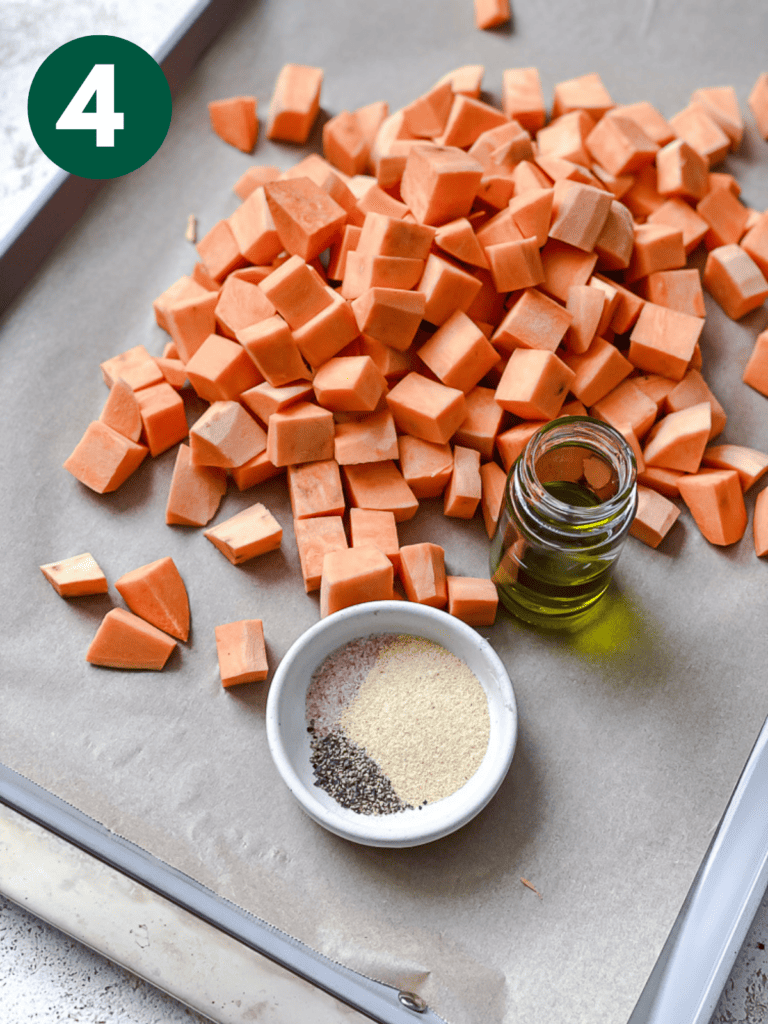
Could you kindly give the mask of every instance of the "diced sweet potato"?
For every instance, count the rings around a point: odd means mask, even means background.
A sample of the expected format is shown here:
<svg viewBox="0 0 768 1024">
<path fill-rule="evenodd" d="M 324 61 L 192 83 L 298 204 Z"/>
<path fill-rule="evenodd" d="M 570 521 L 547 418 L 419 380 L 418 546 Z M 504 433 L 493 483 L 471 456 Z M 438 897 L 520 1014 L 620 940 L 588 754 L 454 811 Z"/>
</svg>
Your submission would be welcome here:
<svg viewBox="0 0 768 1024">
<path fill-rule="evenodd" d="M 375 547 L 369 546 L 329 552 L 324 556 L 320 590 L 320 616 L 324 617 L 342 609 L 356 604 L 379 600 L 387 600 L 392 598 L 394 573 L 392 563 L 382 551 Z"/>
<path fill-rule="evenodd" d="M 265 187 L 266 197 L 280 240 L 288 253 L 299 256 L 308 262 L 321 254 L 341 233 L 347 218 L 346 212 L 321 188 L 308 178 L 300 177 L 268 183 Z"/>
<path fill-rule="evenodd" d="M 440 146 L 414 145 L 407 156 L 400 187 L 403 199 L 419 224 L 440 225 L 469 213 L 482 177 L 482 167 L 475 159 L 456 147 L 455 142 Z M 465 97 L 456 97 L 455 102 L 473 103 L 478 102 Z"/>
<path fill-rule="evenodd" d="M 192 461 L 189 445 L 179 444 L 166 506 L 166 523 L 175 525 L 204 526 L 213 518 L 226 491 L 226 471 L 222 468 L 197 465 Z"/>
<path fill-rule="evenodd" d="M 643 451 L 645 462 L 650 466 L 659 466 L 692 474 L 698 471 L 705 448 L 710 435 L 712 418 L 710 402 L 704 402 L 670 413 L 661 420 L 655 432 Z"/>
<path fill-rule="evenodd" d="M 388 510 L 358 508 L 353 506 L 350 510 L 350 539 L 352 547 L 374 546 L 380 549 L 391 560 L 395 574 L 399 572 L 400 560 L 397 524 L 394 513 Z"/>
<path fill-rule="evenodd" d="M 386 380 L 368 355 L 347 357 L 333 357 L 323 364 L 317 371 L 313 379 L 313 386 L 318 403 L 323 407 L 332 411 L 363 412 L 371 412 L 377 407 L 386 387 Z"/>
<path fill-rule="evenodd" d="M 473 517 L 480 502 L 482 491 L 480 472 L 480 453 L 473 449 L 463 447 L 457 444 L 454 448 L 454 465 L 452 474 L 444 494 L 444 515 L 451 517 L 469 519 Z"/>
<path fill-rule="evenodd" d="M 338 463 L 333 459 L 288 466 L 287 472 L 288 488 L 294 520 L 298 520 L 318 516 L 341 516 L 346 509 Z"/>
<path fill-rule="evenodd" d="M 320 589 L 324 555 L 329 552 L 345 550 L 348 546 L 341 516 L 328 515 L 294 520 L 294 531 L 306 593 Z"/>
<path fill-rule="evenodd" d="M 677 380 L 682 379 L 692 359 L 694 350 L 703 329 L 703 322 L 701 318 L 691 316 L 647 301 L 643 306 L 630 336 L 629 359 L 633 365 L 641 369 Z"/>
<path fill-rule="evenodd" d="M 570 390 L 585 406 L 590 407 L 596 404 L 622 382 L 632 370 L 632 365 L 614 345 L 597 336 L 585 353 L 564 352 L 563 361 L 573 374 L 573 378 L 569 384 Z"/>
<path fill-rule="evenodd" d="M 494 624 L 498 605 L 498 592 L 494 583 L 489 579 L 453 576 L 447 575 L 446 579 L 448 604 L 447 611 L 467 624 L 474 626 L 490 626 Z"/>
<path fill-rule="evenodd" d="M 762 305 L 768 295 L 768 282 L 755 262 L 738 244 L 733 243 L 714 248 L 709 253 L 703 275 L 703 283 L 730 318 L 736 320 Z"/>
<path fill-rule="evenodd" d="M 496 402 L 494 389 L 478 385 L 466 394 L 466 403 L 467 413 L 453 436 L 454 443 L 477 450 L 484 459 L 492 459 L 496 439 L 505 418 L 505 412 Z"/>
<path fill-rule="evenodd" d="M 496 390 L 496 401 L 506 410 L 524 419 L 548 419 L 556 417 L 575 378 L 575 373 L 552 352 L 541 349 L 518 348 L 513 351 Z"/>
<path fill-rule="evenodd" d="M 186 372 L 190 383 L 200 397 L 209 402 L 233 400 L 244 391 L 261 383 L 263 379 L 254 362 L 241 344 L 216 334 L 210 334 L 186 365 Z"/>
<path fill-rule="evenodd" d="M 743 492 L 745 492 L 768 471 L 768 454 L 748 447 L 731 444 L 719 444 L 706 447 L 702 460 L 702 466 L 721 469 L 734 469 L 738 472 Z"/>
<path fill-rule="evenodd" d="M 441 546 L 427 542 L 401 546 L 400 550 L 401 562 L 401 578 L 408 600 L 433 607 L 444 608 L 447 603 L 447 588 L 444 555 L 444 550 Z"/>
<path fill-rule="evenodd" d="M 534 67 L 505 69 L 502 73 L 502 109 L 508 117 L 515 120 L 530 132 L 534 133 L 544 126 L 546 119 L 546 107 L 538 70 Z"/>
<path fill-rule="evenodd" d="M 403 432 L 437 443 L 446 443 L 466 416 L 466 403 L 464 393 L 460 390 L 429 379 L 413 371 L 395 385 L 386 395 L 386 400 L 398 428 Z"/>
<path fill-rule="evenodd" d="M 215 627 L 215 637 L 220 675 L 223 687 L 227 687 L 266 679 L 268 672 L 268 665 L 263 632 L 263 622 L 259 619 L 251 619 L 222 624 Z"/>
<path fill-rule="evenodd" d="M 137 444 L 141 438 L 142 424 L 140 409 L 136 395 L 129 383 L 119 376 L 113 384 L 99 418 L 104 423 Z"/>
<path fill-rule="evenodd" d="M 679 516 L 680 510 L 676 505 L 658 492 L 638 483 L 637 491 L 638 495 L 638 502 L 637 511 L 629 529 L 630 534 L 653 548 L 657 548 Z"/>
<path fill-rule="evenodd" d="M 499 360 L 500 356 L 481 331 L 463 311 L 457 309 L 418 350 L 419 357 L 445 386 L 462 390 L 466 395 Z"/>
<path fill-rule="evenodd" d="M 40 566 L 40 569 L 59 595 L 63 597 L 71 597 L 104 593 L 108 592 L 108 585 L 106 577 L 94 558 L 89 552 Z"/>
<path fill-rule="evenodd" d="M 238 565 L 254 557 L 279 548 L 282 540 L 282 529 L 276 519 L 262 503 L 256 503 L 227 520 L 205 531 L 204 536 L 221 551 L 232 564 Z"/>
<path fill-rule="evenodd" d="M 679 482 L 680 493 L 701 532 L 710 543 L 724 546 L 737 542 L 745 533 L 747 522 L 747 515 L 738 473 L 734 470 L 705 469 L 682 477 Z"/>
<path fill-rule="evenodd" d="M 518 348 L 543 349 L 554 352 L 564 337 L 573 318 L 572 313 L 536 288 L 526 288 L 514 303 L 492 336 L 493 345 L 501 352 L 511 352 Z"/>
<path fill-rule="evenodd" d="M 306 142 L 318 113 L 323 75 L 322 69 L 296 64 L 285 64 L 281 70 L 276 81 L 270 104 L 266 137 L 273 140 L 287 141 L 302 144 Z"/>
<path fill-rule="evenodd" d="M 347 465 L 343 467 L 343 476 L 351 507 L 387 510 L 393 512 L 398 523 L 412 518 L 418 509 L 418 501 L 393 460 L 385 460 L 370 463 Z"/>
<path fill-rule="evenodd" d="M 93 421 L 87 428 L 82 438 L 63 465 L 79 481 L 98 493 L 106 493 L 116 490 L 138 467 L 148 453 L 148 447 L 132 441 L 100 421 Z"/>
<path fill-rule="evenodd" d="M 332 459 L 334 452 L 334 425 L 332 413 L 310 402 L 302 401 L 272 414 L 269 418 L 266 442 L 266 455 L 275 466 L 282 466 Z"/>
<path fill-rule="evenodd" d="M 218 401 L 211 404 L 189 430 L 191 461 L 197 465 L 222 467 L 226 469 L 241 465 L 265 450 L 267 442 L 267 434 L 237 401 Z"/>
<path fill-rule="evenodd" d="M 87 651 L 86 660 L 93 664 L 106 667 L 134 670 L 162 670 L 177 644 L 171 637 L 133 613 L 121 608 L 113 608 L 104 617 Z"/>
<path fill-rule="evenodd" d="M 481 496 L 481 505 L 484 522 L 489 539 L 493 537 L 498 521 L 505 493 L 507 473 L 495 462 L 488 462 L 481 465 L 480 470 L 482 491 Z"/>
<path fill-rule="evenodd" d="M 252 152 L 258 135 L 257 100 L 255 96 L 236 96 L 208 103 L 208 110 L 212 128 L 222 140 L 246 153 Z"/>
<path fill-rule="evenodd" d="M 453 455 L 449 444 L 431 442 L 403 433 L 397 439 L 401 472 L 406 482 L 417 499 L 438 497 L 443 493 L 453 470 Z"/>
<path fill-rule="evenodd" d="M 188 640 L 190 615 L 187 591 L 179 571 L 171 557 L 165 557 L 126 573 L 115 581 L 115 586 L 132 612 L 172 636 L 184 641 Z"/>
<path fill-rule="evenodd" d="M 336 460 L 340 465 L 350 465 L 383 461 L 398 458 L 398 442 L 393 415 L 385 409 L 364 417 L 335 425 L 334 452 Z"/>
<path fill-rule="evenodd" d="M 755 504 L 753 519 L 753 535 L 756 554 L 760 557 L 765 556 L 768 552 L 768 490 L 763 489 L 758 495 Z"/>
</svg>

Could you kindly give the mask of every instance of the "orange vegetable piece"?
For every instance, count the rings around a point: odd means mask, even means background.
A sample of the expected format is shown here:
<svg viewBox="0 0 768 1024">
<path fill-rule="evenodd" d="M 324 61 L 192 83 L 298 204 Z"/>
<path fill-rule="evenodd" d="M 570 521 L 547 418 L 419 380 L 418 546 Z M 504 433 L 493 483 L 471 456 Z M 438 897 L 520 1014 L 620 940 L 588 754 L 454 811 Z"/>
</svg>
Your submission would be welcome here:
<svg viewBox="0 0 768 1024">
<path fill-rule="evenodd" d="M 148 453 L 148 447 L 132 441 L 100 421 L 92 421 L 80 441 L 62 465 L 79 481 L 98 493 L 106 493 L 116 490 L 138 467 Z"/>
<path fill-rule="evenodd" d="M 285 471 L 285 467 L 276 467 L 266 456 L 266 451 L 261 453 L 240 466 L 231 468 L 230 473 L 238 489 L 242 491 L 266 480 L 281 474 Z"/>
<path fill-rule="evenodd" d="M 636 225 L 634 229 L 634 245 L 629 264 L 625 272 L 624 279 L 626 283 L 632 283 L 656 271 L 676 269 L 685 266 L 686 256 L 681 230 L 663 223 L 647 223 Z"/>
<path fill-rule="evenodd" d="M 737 149 L 743 136 L 744 126 L 736 92 L 732 86 L 699 88 L 692 93 L 691 102 L 702 106 L 709 115 L 730 139 L 732 150 Z"/>
<path fill-rule="evenodd" d="M 629 359 L 633 365 L 641 369 L 680 381 L 687 370 L 703 328 L 703 320 L 647 301 L 643 306 L 630 336 Z"/>
<path fill-rule="evenodd" d="M 104 593 L 108 592 L 108 585 L 106 577 L 94 558 L 90 553 L 86 552 L 69 558 L 40 566 L 41 571 L 61 597 L 71 597 Z"/>
<path fill-rule="evenodd" d="M 334 455 L 339 465 L 350 465 L 385 461 L 398 458 L 398 442 L 393 415 L 385 409 L 371 415 L 335 424 Z"/>
<path fill-rule="evenodd" d="M 352 300 L 361 296 L 367 291 L 374 288 L 408 290 L 412 288 L 419 282 L 424 270 L 424 260 L 405 257 L 385 256 L 362 253 L 357 248 L 348 252 L 340 293 L 343 297 Z"/>
<path fill-rule="evenodd" d="M 408 222 L 382 213 L 367 212 L 365 218 L 356 250 L 364 254 L 425 260 L 429 254 L 433 240 L 436 238 L 436 230 L 428 225 Z"/>
<path fill-rule="evenodd" d="M 197 251 L 207 271 L 216 282 L 221 283 L 233 271 L 246 265 L 247 261 L 240 251 L 237 241 L 227 220 L 223 219 L 217 222 L 196 244 Z"/>
<path fill-rule="evenodd" d="M 759 75 L 748 97 L 748 104 L 754 116 L 758 130 L 763 138 L 768 139 L 768 71 Z"/>
<path fill-rule="evenodd" d="M 537 238 L 532 237 L 488 245 L 485 250 L 497 292 L 511 291 L 529 287 L 543 283 L 544 275 Z"/>
<path fill-rule="evenodd" d="M 323 76 L 322 70 L 318 68 L 294 64 L 285 64 L 281 70 L 276 81 L 269 109 L 267 133 L 268 139 L 292 142 L 302 144 L 306 142 L 318 113 Z"/>
<path fill-rule="evenodd" d="M 509 21 L 510 17 L 510 9 L 509 0 L 474 0 L 475 22 L 478 29 L 485 30 L 497 27 Z"/>
<path fill-rule="evenodd" d="M 457 147 L 456 142 L 440 146 L 414 145 L 408 154 L 400 185 L 401 196 L 419 224 L 439 225 L 467 215 L 471 208 L 477 192 L 483 172 L 481 164 Z M 453 104 L 476 104 L 480 102 L 457 94 Z"/>
<path fill-rule="evenodd" d="M 638 498 L 637 512 L 629 528 L 630 534 L 653 548 L 657 548 L 679 516 L 680 512 L 678 506 L 656 491 L 639 483 L 637 488 Z"/>
<path fill-rule="evenodd" d="M 768 276 L 768 210 L 759 215 L 741 238 L 739 243 L 759 268 L 764 276 Z"/>
<path fill-rule="evenodd" d="M 222 685 L 227 688 L 233 686 L 265 679 L 268 674 L 268 663 L 263 632 L 263 622 L 259 619 L 233 621 L 214 628 L 219 668 Z"/>
<path fill-rule="evenodd" d="M 655 466 L 645 466 L 644 470 L 638 470 L 637 483 L 648 487 L 667 497 L 679 497 L 679 479 L 684 475 L 681 471 Z"/>
<path fill-rule="evenodd" d="M 437 229 L 435 236 L 435 244 L 445 252 L 465 263 L 484 268 L 488 268 L 488 261 L 470 222 L 465 216 L 448 222 Z"/>
<path fill-rule="evenodd" d="M 419 357 L 445 386 L 462 390 L 465 394 L 471 390 L 499 360 L 499 354 L 489 342 L 481 330 L 460 310 L 456 310 L 419 349 Z"/>
<path fill-rule="evenodd" d="M 275 412 L 283 410 L 300 401 L 313 398 L 313 391 L 311 383 L 302 381 L 296 383 L 277 387 L 265 382 L 245 392 L 240 396 L 240 400 L 262 423 L 267 424 L 270 416 Z"/>
<path fill-rule="evenodd" d="M 213 518 L 226 491 L 226 474 L 223 468 L 196 465 L 192 460 L 189 446 L 181 443 L 178 448 L 166 506 L 166 523 L 175 525 L 204 526 Z"/>
<path fill-rule="evenodd" d="M 411 372 L 394 386 L 386 395 L 386 400 L 399 430 L 428 441 L 446 443 L 466 416 L 466 400 L 462 391 L 431 380 L 416 372 Z"/>
<path fill-rule="evenodd" d="M 279 548 L 282 540 L 282 528 L 274 517 L 263 504 L 257 503 L 204 532 L 204 536 L 219 549 L 232 564 L 238 565 L 254 557 Z"/>
<path fill-rule="evenodd" d="M 753 516 L 753 530 L 754 542 L 756 554 L 760 557 L 765 556 L 768 552 L 768 492 L 764 488 L 758 495 L 755 504 Z"/>
<path fill-rule="evenodd" d="M 504 467 L 507 473 L 530 439 L 544 424 L 545 420 L 519 423 L 498 435 L 496 441 L 496 446 Z"/>
<path fill-rule="evenodd" d="M 611 194 L 591 185 L 576 182 L 569 187 L 558 203 L 555 218 L 549 229 L 549 236 L 586 252 L 592 251 L 608 216 L 612 200 Z"/>
<path fill-rule="evenodd" d="M 194 296 L 169 305 L 165 315 L 170 335 L 177 348 L 179 357 L 185 364 L 207 337 L 216 330 L 215 309 L 218 303 L 219 293 L 215 291 L 209 291 L 201 296 Z"/>
<path fill-rule="evenodd" d="M 266 443 L 267 458 L 276 466 L 285 466 L 308 462 L 333 459 L 334 433 L 333 413 L 309 402 L 300 401 L 272 414 L 269 418 Z"/>
<path fill-rule="evenodd" d="M 352 300 L 351 305 L 360 333 L 402 352 L 411 345 L 425 312 L 425 297 L 422 292 L 393 288 L 371 287 Z"/>
<path fill-rule="evenodd" d="M 186 365 L 186 371 L 190 383 L 199 396 L 209 402 L 233 400 L 244 391 L 262 382 L 263 378 L 252 359 L 242 345 L 216 334 L 210 334 Z"/>
<path fill-rule="evenodd" d="M 132 612 L 163 631 L 185 642 L 189 634 L 189 603 L 186 588 L 172 557 L 164 557 L 124 574 L 115 582 L 115 586 Z"/>
<path fill-rule="evenodd" d="M 400 547 L 401 566 L 400 573 L 402 582 L 408 600 L 433 607 L 442 608 L 447 604 L 447 588 L 444 557 L 444 550 L 441 546 L 427 542 L 423 542 Z"/>
<path fill-rule="evenodd" d="M 489 539 L 493 537 L 498 521 L 505 493 L 507 473 L 495 462 L 487 462 L 480 466 L 481 486 L 481 508 L 486 529 Z"/>
<path fill-rule="evenodd" d="M 256 187 L 230 216 L 227 221 L 239 252 L 243 258 L 254 264 L 267 264 L 280 254 L 283 248 L 270 211 L 263 185 Z"/>
<path fill-rule="evenodd" d="M 466 394 L 466 415 L 453 436 L 454 443 L 477 450 L 484 459 L 492 459 L 495 442 L 506 413 L 495 400 L 495 389 L 478 385 Z"/>
<path fill-rule="evenodd" d="M 212 128 L 222 140 L 246 153 L 252 152 L 258 136 L 257 99 L 253 96 L 238 96 L 207 103 Z"/>
<path fill-rule="evenodd" d="M 148 367 L 151 373 L 153 361 L 144 345 L 137 345 L 101 363 L 100 367 L 104 381 L 110 389 L 118 379 L 122 378 L 131 386 L 132 390 L 136 390 L 136 383 L 141 387 L 146 386 L 145 375 Z"/>
<path fill-rule="evenodd" d="M 768 282 L 758 266 L 738 244 L 733 243 L 713 248 L 707 258 L 703 276 L 704 285 L 731 319 L 739 319 L 751 311 L 761 306 L 768 296 Z"/>
<path fill-rule="evenodd" d="M 693 316 L 704 317 L 706 312 L 699 271 L 695 268 L 687 268 L 653 272 L 645 279 L 643 291 L 648 301 Z"/>
<path fill-rule="evenodd" d="M 768 396 L 768 331 L 763 331 L 757 337 L 752 351 L 745 367 L 742 378 L 744 382 L 762 394 Z"/>
<path fill-rule="evenodd" d="M 449 82 L 454 93 L 460 93 L 477 98 L 480 94 L 483 75 L 485 70 L 483 65 L 472 64 L 462 66 L 447 73 L 440 78 L 436 84 L 440 85 L 444 82 Z"/>
<path fill-rule="evenodd" d="M 649 466 L 659 466 L 693 474 L 697 473 L 711 430 L 711 407 L 709 402 L 703 402 L 668 414 L 660 421 L 656 430 L 648 442 L 643 453 L 645 461 Z"/>
<path fill-rule="evenodd" d="M 169 304 L 192 297 L 205 295 L 206 289 L 191 276 L 183 275 L 153 301 L 153 308 L 158 326 L 167 331 L 166 311 Z"/>
<path fill-rule="evenodd" d="M 322 126 L 322 144 L 324 156 L 336 167 L 349 176 L 363 173 L 367 165 L 370 148 L 362 131 L 359 122 L 354 113 L 345 110 L 330 119 Z"/>
<path fill-rule="evenodd" d="M 161 670 L 177 645 L 171 637 L 133 613 L 121 608 L 113 608 L 104 617 L 86 653 L 86 660 L 93 664 L 106 667 L 135 670 Z"/>
<path fill-rule="evenodd" d="M 324 556 L 320 590 L 320 616 L 324 617 L 346 607 L 371 601 L 392 599 L 394 572 L 390 559 L 377 547 L 369 546 L 329 552 Z"/>
<path fill-rule="evenodd" d="M 585 352 L 595 336 L 602 317 L 605 304 L 605 294 L 591 285 L 574 285 L 569 289 L 565 309 L 573 316 L 564 338 L 566 345 L 570 351 L 578 353 Z"/>
<path fill-rule="evenodd" d="M 294 255 L 271 272 L 258 286 L 263 294 L 287 323 L 292 331 L 302 326 L 331 304 L 332 298 L 322 280 L 314 269 L 299 256 Z"/>
<path fill-rule="evenodd" d="M 601 268 L 608 270 L 619 270 L 629 267 L 635 239 L 632 216 L 628 209 L 619 201 L 612 199 L 606 219 L 594 245 L 594 250 L 598 257 Z"/>
<path fill-rule="evenodd" d="M 221 467 L 227 469 L 242 465 L 266 449 L 267 439 L 265 431 L 246 411 L 237 401 L 218 401 L 211 404 L 189 430 L 191 460 L 196 465 Z"/>
<path fill-rule="evenodd" d="M 580 109 L 592 114 L 596 121 L 615 105 L 611 98 L 598 73 L 590 73 L 555 84 L 552 112 L 553 119 L 571 110 Z"/>
<path fill-rule="evenodd" d="M 453 576 L 449 575 L 446 578 L 448 605 L 448 612 L 471 626 L 490 626 L 494 624 L 498 605 L 498 592 L 494 583 L 489 579 Z"/>
<path fill-rule="evenodd" d="M 562 341 L 572 321 L 572 313 L 536 288 L 526 288 L 514 303 L 492 336 L 493 345 L 502 352 L 510 352 L 520 348 L 542 349 L 554 352 Z"/>
<path fill-rule="evenodd" d="M 332 411 L 371 412 L 376 408 L 386 388 L 386 381 L 368 355 L 343 357 L 339 356 L 331 358 L 318 369 L 313 379 L 313 386 L 317 402 L 323 407 Z"/>
<path fill-rule="evenodd" d="M 676 198 L 672 198 L 661 205 L 648 216 L 648 224 L 665 224 L 678 229 L 682 232 L 683 244 L 686 254 L 690 254 L 704 238 L 708 229 L 707 222 L 696 213 L 686 201 Z"/>
<path fill-rule="evenodd" d="M 243 202 L 258 188 L 271 181 L 277 180 L 282 173 L 278 167 L 270 165 L 254 165 L 246 170 L 235 183 L 232 190 Z"/>
<path fill-rule="evenodd" d="M 575 372 L 553 353 L 547 350 L 518 348 L 513 351 L 496 390 L 496 401 L 505 409 L 523 419 L 548 419 L 556 417 L 575 378 Z"/>
<path fill-rule="evenodd" d="M 619 351 L 615 346 L 596 335 L 587 351 L 583 353 L 564 352 L 563 361 L 574 376 L 569 386 L 572 393 L 587 407 L 593 406 L 606 396 L 626 378 L 632 370 L 632 365 Z"/>
<path fill-rule="evenodd" d="M 339 464 L 333 459 L 329 459 L 297 465 L 289 465 L 287 471 L 288 487 L 294 521 L 319 516 L 341 516 L 346 508 L 339 469 Z"/>
<path fill-rule="evenodd" d="M 349 251 L 356 251 L 362 228 L 348 223 L 344 226 L 342 236 L 331 244 L 327 269 L 327 276 L 330 281 L 342 281 L 345 274 L 347 255 Z"/>
<path fill-rule="evenodd" d="M 342 349 L 357 338 L 359 331 L 351 305 L 341 296 L 328 287 L 327 291 L 331 298 L 330 304 L 293 332 L 294 339 L 304 359 L 315 370 L 332 357 L 340 353 Z"/>
<path fill-rule="evenodd" d="M 299 256 L 308 262 L 321 254 L 341 233 L 347 218 L 345 210 L 322 189 L 306 176 L 268 183 L 264 187 L 267 200 L 280 240 L 288 253 Z"/>
<path fill-rule="evenodd" d="M 708 161 L 683 139 L 678 138 L 664 146 L 656 155 L 656 166 L 657 170 L 656 191 L 663 196 L 674 197 L 697 201 L 705 196 L 708 186 Z"/>
<path fill-rule="evenodd" d="M 324 557 L 328 552 L 346 550 L 348 546 L 341 516 L 332 516 L 328 515 L 294 520 L 294 531 L 306 593 L 320 589 L 323 561 Z"/>
<path fill-rule="evenodd" d="M 698 370 L 692 369 L 687 372 L 683 378 L 667 395 L 664 401 L 664 407 L 667 412 L 674 412 L 704 402 L 709 402 L 711 411 L 712 421 L 710 436 L 710 440 L 722 431 L 726 425 L 727 417 L 725 411 L 704 380 Z"/>
<path fill-rule="evenodd" d="M 244 279 L 233 272 L 224 281 L 214 313 L 219 333 L 231 339 L 236 338 L 237 331 L 274 315 L 275 307 L 265 296 L 258 285 Z"/>
<path fill-rule="evenodd" d="M 393 512 L 397 522 L 406 521 L 414 516 L 418 508 L 418 501 L 393 460 L 384 460 L 370 463 L 347 465 L 343 467 L 344 482 L 351 507 L 387 510 Z"/>
<path fill-rule="evenodd" d="M 368 509 L 353 507 L 350 511 L 350 538 L 352 547 L 374 546 L 380 549 L 391 560 L 395 574 L 399 573 L 400 561 L 400 551 L 396 520 L 393 512 L 388 510 Z"/>
<path fill-rule="evenodd" d="M 444 515 L 451 517 L 469 519 L 473 517 L 481 500 L 482 488 L 480 473 L 480 453 L 476 450 L 456 444 L 454 448 L 454 460 L 453 471 L 444 494 Z"/>
<path fill-rule="evenodd" d="M 591 407 L 590 415 L 606 422 L 618 429 L 623 425 L 630 426 L 638 437 L 644 436 L 652 426 L 657 417 L 658 409 L 657 404 L 642 390 L 637 385 L 636 381 L 630 378 L 623 381 Z"/>
<path fill-rule="evenodd" d="M 683 139 L 707 161 L 709 167 L 714 166 L 725 158 L 731 146 L 729 137 L 701 104 L 694 102 L 669 119 L 669 123 L 679 137 Z"/>
<path fill-rule="evenodd" d="M 515 120 L 529 132 L 534 133 L 544 126 L 546 119 L 546 108 L 539 73 L 535 67 L 505 69 L 502 73 L 502 92 L 501 101 L 502 109 L 506 116 Z"/>
<path fill-rule="evenodd" d="M 649 137 L 637 122 L 618 113 L 610 117 L 603 117 L 590 132 L 585 141 L 586 148 L 594 160 L 616 177 L 639 170 L 643 166 L 653 162 L 659 148 L 657 143 Z"/>
<path fill-rule="evenodd" d="M 443 492 L 453 471 L 453 456 L 450 445 L 431 442 L 403 433 L 397 439 L 401 472 L 406 482 L 417 499 L 439 497 Z"/>
<path fill-rule="evenodd" d="M 575 285 L 586 285 L 592 275 L 598 258 L 596 252 L 586 252 L 556 239 L 549 239 L 540 252 L 544 274 L 544 280 L 541 285 L 542 290 L 562 303 L 566 302 L 570 288 Z"/>
<path fill-rule="evenodd" d="M 768 454 L 748 447 L 730 444 L 709 445 L 705 450 L 702 460 L 702 465 L 709 468 L 734 469 L 738 472 L 743 491 L 746 492 L 768 469 Z"/>
<path fill-rule="evenodd" d="M 425 296 L 425 306 L 424 319 L 436 326 L 440 326 L 457 310 L 467 311 L 481 290 L 482 282 L 478 277 L 464 270 L 452 263 L 432 253 L 428 258 L 417 287 Z"/>
<path fill-rule="evenodd" d="M 139 405 L 135 393 L 128 382 L 119 376 L 114 382 L 99 417 L 100 421 L 104 423 L 133 442 L 139 442 L 142 428 L 142 423 Z"/>
<path fill-rule="evenodd" d="M 696 205 L 696 213 L 710 226 L 703 240 L 708 249 L 739 242 L 746 230 L 750 212 L 733 193 L 729 188 L 711 189 Z"/>
<path fill-rule="evenodd" d="M 587 177 L 583 169 L 590 159 L 584 142 L 595 126 L 595 119 L 582 110 L 573 110 L 552 120 L 549 125 L 539 130 L 536 136 L 538 152 L 535 158 L 538 165 L 556 181 L 565 165 L 572 165 L 564 175 L 575 180 L 584 181 Z M 582 169 L 577 171 L 574 165 L 578 165 Z M 552 172 L 558 167 L 557 173 Z"/>
<path fill-rule="evenodd" d="M 747 515 L 738 473 L 734 470 L 704 469 L 697 473 L 687 474 L 680 478 L 679 485 L 680 493 L 701 532 L 710 543 L 724 546 L 737 542 L 745 533 L 747 522 Z"/>
<path fill-rule="evenodd" d="M 275 315 L 237 332 L 237 340 L 250 358 L 258 371 L 271 386 L 278 387 L 298 380 L 309 379 L 310 374 L 288 326 L 280 316 Z M 252 385 L 242 389 L 239 394 L 261 382 L 257 381 Z"/>
</svg>

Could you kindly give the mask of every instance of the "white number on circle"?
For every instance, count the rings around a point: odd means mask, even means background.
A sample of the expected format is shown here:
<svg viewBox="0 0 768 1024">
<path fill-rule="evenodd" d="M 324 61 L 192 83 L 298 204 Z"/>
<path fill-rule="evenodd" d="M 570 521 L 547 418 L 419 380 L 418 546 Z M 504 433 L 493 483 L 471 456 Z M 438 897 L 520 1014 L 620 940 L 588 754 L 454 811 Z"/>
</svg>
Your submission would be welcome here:
<svg viewBox="0 0 768 1024">
<path fill-rule="evenodd" d="M 96 147 L 115 147 L 114 131 L 124 128 L 124 114 L 114 110 L 114 64 L 95 64 L 64 110 L 56 123 L 56 128 L 66 130 L 96 130 Z M 96 110 L 90 112 L 85 109 L 94 93 L 96 97 Z"/>
</svg>

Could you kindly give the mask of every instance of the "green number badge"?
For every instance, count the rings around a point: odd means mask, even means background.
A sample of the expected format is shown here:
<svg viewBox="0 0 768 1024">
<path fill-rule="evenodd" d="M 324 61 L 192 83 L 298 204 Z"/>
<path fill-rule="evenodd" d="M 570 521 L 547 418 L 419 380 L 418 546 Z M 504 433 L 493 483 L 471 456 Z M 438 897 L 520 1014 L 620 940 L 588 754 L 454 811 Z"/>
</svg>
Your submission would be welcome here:
<svg viewBox="0 0 768 1024">
<path fill-rule="evenodd" d="M 92 35 L 78 38 L 58 48 L 42 64 L 34 76 L 28 96 L 28 116 L 31 129 L 40 148 L 56 165 L 73 174 L 90 179 L 106 179 L 124 175 L 140 167 L 156 153 L 165 138 L 171 121 L 172 103 L 167 79 L 157 62 L 142 48 L 122 38 L 108 35 Z"/>
</svg>

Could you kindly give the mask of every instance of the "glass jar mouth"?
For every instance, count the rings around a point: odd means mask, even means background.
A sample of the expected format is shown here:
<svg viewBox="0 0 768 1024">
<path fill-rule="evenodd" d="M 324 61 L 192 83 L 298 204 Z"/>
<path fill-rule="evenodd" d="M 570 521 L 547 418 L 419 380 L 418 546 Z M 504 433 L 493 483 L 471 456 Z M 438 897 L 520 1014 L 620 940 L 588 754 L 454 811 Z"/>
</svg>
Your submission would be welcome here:
<svg viewBox="0 0 768 1024">
<path fill-rule="evenodd" d="M 533 435 L 515 464 L 516 474 L 510 471 L 510 485 L 507 489 L 508 500 L 513 499 L 513 485 L 515 474 L 517 486 L 529 503 L 535 504 L 538 518 L 551 530 L 572 536 L 575 530 L 582 537 L 601 533 L 607 524 L 634 512 L 636 501 L 636 461 L 633 451 L 623 436 L 609 424 L 586 416 L 570 416 L 551 421 Z M 577 504 L 558 495 L 570 482 L 595 499 Z"/>
</svg>

